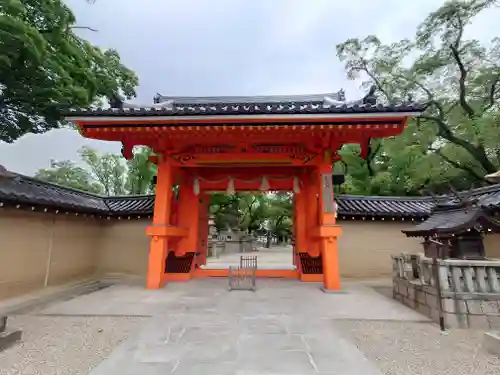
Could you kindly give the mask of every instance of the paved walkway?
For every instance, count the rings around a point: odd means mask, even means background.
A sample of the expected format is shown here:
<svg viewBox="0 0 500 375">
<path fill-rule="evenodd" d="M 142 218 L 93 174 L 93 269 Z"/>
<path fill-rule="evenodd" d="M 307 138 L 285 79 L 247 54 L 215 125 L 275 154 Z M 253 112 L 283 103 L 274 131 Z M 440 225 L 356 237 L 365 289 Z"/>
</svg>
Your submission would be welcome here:
<svg viewBox="0 0 500 375">
<path fill-rule="evenodd" d="M 214 269 L 221 268 L 227 268 L 230 266 L 236 266 L 240 264 L 240 256 L 257 256 L 258 263 L 258 268 L 263 269 L 292 269 L 296 267 L 293 264 L 293 247 L 288 245 L 289 246 L 273 246 L 270 248 L 260 247 L 258 251 L 243 253 L 224 253 L 216 258 L 207 258 L 207 265 L 202 268 Z"/>
<path fill-rule="evenodd" d="M 381 373 L 372 362 L 368 361 L 355 345 L 343 337 L 334 324 L 335 319 L 375 319 L 407 321 L 427 321 L 423 316 L 379 294 L 370 288 L 352 284 L 345 284 L 345 294 L 323 294 L 317 284 L 308 284 L 290 280 L 258 280 L 257 292 L 237 291 L 228 292 L 226 279 L 204 279 L 183 283 L 171 283 L 162 290 L 148 291 L 139 287 L 115 286 L 72 300 L 56 304 L 42 311 L 47 314 L 101 315 L 153 315 L 141 329 L 113 351 L 110 357 L 92 371 L 91 375 L 171 374 L 180 375 L 209 374 L 214 375 L 235 374 L 239 375 L 298 374 L 380 375 Z"/>
</svg>

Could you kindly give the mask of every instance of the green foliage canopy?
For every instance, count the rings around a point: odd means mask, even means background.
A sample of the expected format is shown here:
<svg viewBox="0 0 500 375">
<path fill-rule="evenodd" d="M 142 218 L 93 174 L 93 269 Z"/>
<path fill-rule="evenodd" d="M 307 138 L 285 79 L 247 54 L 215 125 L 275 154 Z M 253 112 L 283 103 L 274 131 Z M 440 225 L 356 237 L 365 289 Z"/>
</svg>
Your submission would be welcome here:
<svg viewBox="0 0 500 375">
<path fill-rule="evenodd" d="M 431 188 L 440 191 L 449 183 L 458 188 L 467 188 L 476 183 L 486 183 L 483 175 L 497 171 L 500 163 L 500 124 L 499 120 L 500 76 L 500 38 L 495 38 L 486 45 L 477 40 L 469 40 L 464 37 L 467 28 L 478 15 L 496 5 L 498 1 L 488 0 L 449 0 L 427 17 L 419 26 L 412 41 L 406 39 L 390 44 L 383 44 L 374 34 L 361 39 L 354 38 L 337 45 L 337 55 L 344 62 L 349 79 L 362 79 L 362 86 L 376 85 L 382 101 L 390 104 L 410 100 L 427 102 L 429 106 L 421 118 L 411 122 L 402 136 L 375 142 L 367 161 L 356 160 L 356 147 L 346 146 L 341 153 L 349 169 L 349 177 L 344 191 L 363 194 L 416 194 L 423 188 Z"/>
<path fill-rule="evenodd" d="M 135 96 L 135 88 L 138 84 L 137 75 L 120 63 L 120 58 L 116 50 L 102 50 L 75 34 L 74 30 L 83 27 L 76 25 L 76 20 L 72 12 L 62 0 L 2 0 L 0 7 L 0 141 L 12 142 L 27 133 L 41 133 L 60 126 L 60 112 L 73 107 L 89 107 L 97 100 L 120 91 L 128 98 Z"/>
<path fill-rule="evenodd" d="M 135 148 L 133 160 L 127 161 L 120 155 L 108 154 L 101 154 L 89 147 L 82 147 L 79 152 L 83 166 L 78 166 L 70 161 L 52 161 L 50 168 L 37 171 L 35 177 L 45 181 L 100 194 L 112 196 L 121 195 L 134 195 L 149 194 L 154 192 L 153 178 L 156 174 L 156 166 L 147 159 L 152 153 L 150 149 L 145 147 Z"/>
</svg>

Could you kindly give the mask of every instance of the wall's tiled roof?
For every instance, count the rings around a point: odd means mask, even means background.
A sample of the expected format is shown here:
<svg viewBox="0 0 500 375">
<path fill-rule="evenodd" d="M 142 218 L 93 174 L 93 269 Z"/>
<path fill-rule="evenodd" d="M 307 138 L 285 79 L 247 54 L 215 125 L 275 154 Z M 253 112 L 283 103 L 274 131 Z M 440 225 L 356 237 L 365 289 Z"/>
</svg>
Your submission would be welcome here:
<svg viewBox="0 0 500 375">
<path fill-rule="evenodd" d="M 142 196 L 104 197 L 65 187 L 37 180 L 30 177 L 14 174 L 14 177 L 0 176 L 0 206 L 5 204 L 41 206 L 54 209 L 65 210 L 73 212 L 92 213 L 100 215 L 120 216 L 131 215 L 152 215 L 154 207 L 154 196 L 150 195 Z M 428 216 L 435 205 L 434 199 L 430 197 L 391 197 L 369 196 L 340 195 L 336 197 L 339 216 L 352 217 L 368 216 L 377 217 L 402 217 L 423 218 Z M 482 205 L 500 207 L 500 184 L 473 190 L 472 196 L 479 198 Z M 449 196 L 443 196 L 438 199 L 442 201 L 453 199 Z M 468 191 L 460 194 L 468 195 Z"/>
<path fill-rule="evenodd" d="M 0 176 L 0 201 L 4 203 L 43 206 L 72 211 L 105 214 L 110 210 L 100 196 L 50 183 L 40 181 L 30 177 L 19 175 L 14 175 L 14 177 L 8 177 Z"/>
<path fill-rule="evenodd" d="M 103 198 L 105 203 L 108 207 L 111 213 L 119 215 L 149 215 L 153 213 L 154 209 L 154 195 L 145 195 L 143 196 L 131 196 L 113 197 L 109 197 Z"/>
<path fill-rule="evenodd" d="M 338 206 L 338 215 L 356 215 L 379 216 L 397 216 L 420 217 L 427 216 L 434 205 L 433 200 L 429 197 L 391 197 L 369 196 L 341 195 L 336 198 Z"/>
</svg>

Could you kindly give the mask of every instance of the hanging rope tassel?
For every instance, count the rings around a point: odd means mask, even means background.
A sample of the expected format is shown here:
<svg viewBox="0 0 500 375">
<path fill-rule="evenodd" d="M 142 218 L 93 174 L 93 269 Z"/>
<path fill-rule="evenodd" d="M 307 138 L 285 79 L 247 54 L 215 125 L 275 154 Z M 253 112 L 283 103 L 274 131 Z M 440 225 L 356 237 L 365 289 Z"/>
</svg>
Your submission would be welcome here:
<svg viewBox="0 0 500 375">
<path fill-rule="evenodd" d="M 293 189 L 294 193 L 299 193 L 300 191 L 300 182 L 298 177 L 296 176 L 294 176 L 293 183 Z"/>
<path fill-rule="evenodd" d="M 230 176 L 226 192 L 226 195 L 233 195 L 235 194 L 235 190 L 234 179 L 231 177 Z"/>
<path fill-rule="evenodd" d="M 269 182 L 266 176 L 263 176 L 262 178 L 261 185 L 259 189 L 261 191 L 268 191 L 270 188 Z"/>
<path fill-rule="evenodd" d="M 200 194 L 200 183 L 199 178 L 195 178 L 194 180 L 193 189 L 194 194 L 197 196 Z"/>
</svg>

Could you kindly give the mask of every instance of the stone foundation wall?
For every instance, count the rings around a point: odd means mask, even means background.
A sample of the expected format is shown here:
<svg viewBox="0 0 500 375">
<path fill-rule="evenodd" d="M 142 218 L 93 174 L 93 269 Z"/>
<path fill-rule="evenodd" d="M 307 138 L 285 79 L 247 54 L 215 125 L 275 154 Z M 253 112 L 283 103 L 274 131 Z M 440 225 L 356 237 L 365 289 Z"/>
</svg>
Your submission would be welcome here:
<svg viewBox="0 0 500 375">
<path fill-rule="evenodd" d="M 467 301 L 467 307 L 465 301 L 442 298 L 443 316 L 446 328 L 468 328 L 473 329 L 488 330 L 492 328 L 500 328 L 500 317 L 495 315 L 500 312 L 496 302 L 492 301 Z M 439 322 L 438 298 L 436 288 L 429 286 L 423 286 L 416 282 L 399 279 L 395 279 L 393 283 L 393 294 L 394 298 L 409 307 L 428 317 L 438 324 Z"/>
<path fill-rule="evenodd" d="M 441 303 L 444 321 L 446 328 L 468 328 L 485 330 L 494 329 L 500 329 L 500 295 L 498 291 L 498 275 L 494 270 L 500 266 L 499 261 L 470 261 L 468 266 L 466 261 L 440 260 L 439 269 L 441 284 L 441 298 L 439 298 L 434 277 L 432 276 L 429 259 L 419 260 L 420 278 L 413 278 L 410 268 L 405 266 L 401 259 L 405 259 L 405 255 L 394 258 L 393 297 L 407 306 L 430 318 L 435 322 L 439 324 L 439 304 Z M 456 280 L 456 284 L 448 283 L 452 278 Z"/>
</svg>

